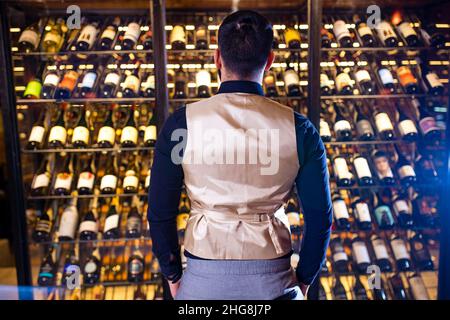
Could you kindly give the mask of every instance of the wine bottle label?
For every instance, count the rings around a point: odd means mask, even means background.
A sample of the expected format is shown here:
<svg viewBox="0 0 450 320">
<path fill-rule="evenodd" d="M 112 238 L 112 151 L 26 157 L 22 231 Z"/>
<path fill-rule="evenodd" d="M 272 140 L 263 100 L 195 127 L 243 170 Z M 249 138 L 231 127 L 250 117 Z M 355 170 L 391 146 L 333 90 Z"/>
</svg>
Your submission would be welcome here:
<svg viewBox="0 0 450 320">
<path fill-rule="evenodd" d="M 374 134 L 373 129 L 371 124 L 368 120 L 364 119 L 362 120 L 361 120 L 356 123 L 356 127 L 358 134 L 362 136 L 362 135 L 369 134 L 373 135 Z"/>
<path fill-rule="evenodd" d="M 102 142 L 104 141 L 108 142 L 112 145 L 114 144 L 115 138 L 115 132 L 114 128 L 107 126 L 103 126 L 99 131 L 98 138 L 98 142 Z"/>
<path fill-rule="evenodd" d="M 124 178 L 123 185 L 124 188 L 129 187 L 133 187 L 137 189 L 138 187 L 139 180 L 136 176 L 132 175 L 128 176 L 127 176 Z"/>
<path fill-rule="evenodd" d="M 386 21 L 380 21 L 382 22 L 378 23 L 376 27 L 378 35 L 383 43 L 385 43 L 387 39 L 392 38 L 398 39 L 397 38 L 397 36 L 394 31 L 391 25 Z"/>
<path fill-rule="evenodd" d="M 400 177 L 400 178 L 411 177 L 415 177 L 416 175 L 414 169 L 411 165 L 404 165 L 398 169 L 398 173 Z"/>
<path fill-rule="evenodd" d="M 48 173 L 41 173 L 43 174 L 35 175 L 31 185 L 31 189 L 36 189 L 49 186 L 50 182 L 50 177 Z"/>
<path fill-rule="evenodd" d="M 371 81 L 371 77 L 368 71 L 364 69 L 360 69 L 355 73 L 355 77 L 357 81 L 357 82 L 366 81 Z"/>
<path fill-rule="evenodd" d="M 42 143 L 44 136 L 45 132 L 45 128 L 41 126 L 34 126 L 30 134 L 28 141 L 31 141 L 39 143 L 39 144 Z"/>
<path fill-rule="evenodd" d="M 294 226 L 300 226 L 300 217 L 299 213 L 295 212 L 290 212 L 286 214 L 288 219 L 289 224 L 291 227 Z"/>
<path fill-rule="evenodd" d="M 381 132 L 389 130 L 394 130 L 392 123 L 387 113 L 382 112 L 375 114 L 375 123 L 377 128 L 379 132 Z"/>
<path fill-rule="evenodd" d="M 79 76 L 79 74 L 75 71 L 71 70 L 66 73 L 63 78 L 59 85 L 60 88 L 65 88 L 72 92 L 75 87 Z"/>
<path fill-rule="evenodd" d="M 109 174 L 102 177 L 101 182 L 100 189 L 102 190 L 106 188 L 110 188 L 114 190 L 116 189 L 117 183 L 117 178 L 115 175 Z"/>
<path fill-rule="evenodd" d="M 439 127 L 437 127 L 435 119 L 432 117 L 424 117 L 426 118 L 422 118 L 419 122 L 419 126 L 423 134 L 425 135 L 430 132 L 435 130 L 439 130 Z"/>
<path fill-rule="evenodd" d="M 109 72 L 105 78 L 104 84 L 111 84 L 116 86 L 118 85 L 120 81 L 120 77 L 119 74 L 112 72 L 110 74 Z"/>
<path fill-rule="evenodd" d="M 443 86 L 442 81 L 441 83 L 440 79 L 437 74 L 433 72 L 430 72 L 426 74 L 426 78 L 429 84 L 432 88 L 441 87 Z"/>
<path fill-rule="evenodd" d="M 416 276 L 409 279 L 410 284 L 411 288 L 412 294 L 415 300 L 429 300 L 429 294 L 428 296 L 427 290 L 420 276 Z"/>
<path fill-rule="evenodd" d="M 204 86 L 208 86 L 208 88 L 211 84 L 211 75 L 208 71 L 204 70 L 202 70 L 196 73 L 196 83 L 197 87 Z"/>
<path fill-rule="evenodd" d="M 338 252 L 334 254 L 333 255 L 333 259 L 335 262 L 342 261 L 348 261 L 348 257 L 346 253 L 344 252 Z"/>
<path fill-rule="evenodd" d="M 124 82 L 124 87 L 129 89 L 133 91 L 136 95 L 138 93 L 140 85 L 140 81 L 138 77 L 132 74 L 128 76 L 127 76 Z"/>
<path fill-rule="evenodd" d="M 137 141 L 138 136 L 138 132 L 136 128 L 135 127 L 127 126 L 124 129 L 123 127 L 121 138 L 121 143 L 125 142 L 126 141 L 130 141 L 134 143 L 138 142 Z"/>
<path fill-rule="evenodd" d="M 148 188 L 150 184 L 150 180 L 151 176 L 150 174 L 150 170 L 149 170 L 145 180 L 145 188 Z"/>
<path fill-rule="evenodd" d="M 391 241 L 392 246 L 394 254 L 396 260 L 405 259 L 410 259 L 410 256 L 405 245 L 404 241 L 401 239 L 396 239 Z"/>
<path fill-rule="evenodd" d="M 370 263 L 370 259 L 368 251 L 366 246 L 363 242 L 359 241 L 352 243 L 352 247 L 356 260 L 357 264 L 366 263 Z"/>
<path fill-rule="evenodd" d="M 61 189 L 70 190 L 70 188 L 72 184 L 72 174 L 65 172 L 61 172 L 63 173 L 58 173 L 56 176 L 55 186 L 54 189 Z"/>
<path fill-rule="evenodd" d="M 320 76 L 320 86 L 321 88 L 325 87 L 329 87 L 330 85 L 330 81 L 328 75 L 324 73 L 321 73 Z"/>
<path fill-rule="evenodd" d="M 289 69 L 284 74 L 284 80 L 286 88 L 287 88 L 292 85 L 299 85 L 299 77 L 296 71 Z"/>
<path fill-rule="evenodd" d="M 127 219 L 127 230 L 141 230 L 141 222 L 142 222 L 140 218 L 132 216 Z"/>
<path fill-rule="evenodd" d="M 93 88 L 97 77 L 97 73 L 93 72 L 87 72 L 83 78 L 81 85 L 81 87 L 89 88 L 89 89 Z"/>
<path fill-rule="evenodd" d="M 297 30 L 292 28 L 287 28 L 284 34 L 286 44 L 290 45 L 289 44 L 293 41 L 297 41 L 299 42 L 301 41 L 300 34 Z"/>
<path fill-rule="evenodd" d="M 393 178 L 393 174 L 387 158 L 385 157 L 377 157 L 374 161 L 378 176 L 380 179 L 389 178 Z"/>
<path fill-rule="evenodd" d="M 61 40 L 62 39 L 60 34 L 58 33 L 53 32 L 49 31 L 51 32 L 47 32 L 44 37 L 43 42 L 53 43 L 57 46 L 60 44 Z"/>
<path fill-rule="evenodd" d="M 360 222 L 371 222 L 371 220 L 370 211 L 367 203 L 363 202 L 358 202 L 355 207 L 356 210 L 356 214 Z"/>
<path fill-rule="evenodd" d="M 91 274 L 96 272 L 97 270 L 97 265 L 94 261 L 90 261 L 85 264 L 84 271 L 87 274 Z"/>
<path fill-rule="evenodd" d="M 144 268 L 143 264 L 141 260 L 135 258 L 135 259 L 132 260 L 130 264 L 130 272 L 132 275 L 136 275 L 142 273 Z"/>
<path fill-rule="evenodd" d="M 75 207 L 73 206 L 69 206 L 71 207 L 66 208 L 63 213 L 61 219 L 59 230 L 59 234 L 60 238 L 62 236 L 67 237 L 73 239 L 75 235 L 78 219 L 78 213 Z"/>
<path fill-rule="evenodd" d="M 372 177 L 372 176 L 368 163 L 366 159 L 362 157 L 357 157 L 359 158 L 354 159 L 354 164 L 358 178 L 368 177 Z"/>
<path fill-rule="evenodd" d="M 333 28 L 333 33 L 334 33 L 337 40 L 339 41 L 344 37 L 350 37 L 350 33 L 347 27 L 345 22 L 342 20 L 338 20 L 334 23 Z"/>
<path fill-rule="evenodd" d="M 389 255 L 388 254 L 387 249 L 383 241 L 384 240 L 378 239 L 372 241 L 373 246 L 376 258 L 379 260 L 384 259 L 389 259 Z"/>
<path fill-rule="evenodd" d="M 207 38 L 207 33 L 205 28 L 201 28 L 196 30 L 196 37 L 197 41 L 202 40 L 206 40 Z"/>
<path fill-rule="evenodd" d="M 349 171 L 347 163 L 345 159 L 346 158 L 338 157 L 340 158 L 335 158 L 334 163 L 334 169 L 338 178 L 338 179 L 342 179 L 346 178 L 350 179 L 352 178 L 352 174 Z"/>
<path fill-rule="evenodd" d="M 36 50 L 39 43 L 39 35 L 36 31 L 27 29 L 22 32 L 18 42 L 20 43 L 22 42 L 26 42 L 30 43 L 33 47 L 34 50 Z"/>
<path fill-rule="evenodd" d="M 114 40 L 116 34 L 116 30 L 115 27 L 111 26 L 108 26 L 103 32 L 101 36 L 102 40 L 104 38 L 112 40 Z"/>
<path fill-rule="evenodd" d="M 50 221 L 46 220 L 39 219 L 37 223 L 36 224 L 35 231 L 38 231 L 46 233 L 50 233 L 52 225 Z"/>
<path fill-rule="evenodd" d="M 54 73 L 50 73 L 48 74 L 47 74 L 44 80 L 43 84 L 47 86 L 54 86 L 56 87 L 58 85 L 60 77 L 56 74 Z"/>
<path fill-rule="evenodd" d="M 386 68 L 380 68 L 378 71 L 378 73 L 380 77 L 383 84 L 383 85 L 392 84 L 394 83 L 394 79 L 392 74 L 390 70 Z"/>
<path fill-rule="evenodd" d="M 186 43 L 186 35 L 183 27 L 178 25 L 174 26 L 171 33 L 170 34 L 170 43 L 173 43 L 177 41 L 179 42 Z"/>
<path fill-rule="evenodd" d="M 347 207 L 344 201 L 340 199 L 338 200 L 333 201 L 333 209 L 336 219 L 340 219 L 343 218 L 348 219 L 349 217 L 349 215 Z"/>
<path fill-rule="evenodd" d="M 185 213 L 181 214 L 178 214 L 176 218 L 177 229 L 178 231 L 183 230 L 187 229 L 186 228 L 189 217 L 189 214 Z"/>
<path fill-rule="evenodd" d="M 342 91 L 343 88 L 347 86 L 351 86 L 351 79 L 347 72 L 342 72 L 336 76 L 336 87 L 339 92 Z"/>
<path fill-rule="evenodd" d="M 417 36 L 417 34 L 409 22 L 402 22 L 398 27 L 398 29 L 405 39 L 406 38 L 410 36 Z"/>
<path fill-rule="evenodd" d="M 346 130 L 351 130 L 351 126 L 349 122 L 350 121 L 344 120 L 338 120 L 334 125 L 334 131 L 337 132 L 343 131 Z"/>
<path fill-rule="evenodd" d="M 136 43 L 139 38 L 141 32 L 140 27 L 141 26 L 137 23 L 133 22 L 129 24 L 126 31 L 124 35 L 124 40 L 127 39 L 132 41 Z"/>
<path fill-rule="evenodd" d="M 399 81 L 402 86 L 406 86 L 412 84 L 416 84 L 417 82 L 417 80 L 413 74 L 410 68 L 409 68 L 405 66 L 402 66 L 397 69 L 397 73 L 399 80 Z"/>
<path fill-rule="evenodd" d="M 380 225 L 385 223 L 389 225 L 392 225 L 394 222 L 392 214 L 390 209 L 389 206 L 385 205 L 383 205 L 376 208 L 375 208 L 374 212 L 377 219 L 378 224 L 380 224 Z"/>
<path fill-rule="evenodd" d="M 80 173 L 77 185 L 77 189 L 84 188 L 88 188 L 86 189 L 92 190 L 94 186 L 95 176 L 95 175 L 90 172 L 87 171 Z"/>
<path fill-rule="evenodd" d="M 85 143 L 88 144 L 89 138 L 89 131 L 86 127 L 78 126 L 74 129 L 72 139 L 73 142 L 80 141 Z"/>
<path fill-rule="evenodd" d="M 360 23 L 358 28 L 358 32 L 361 38 L 362 37 L 368 35 L 372 35 L 372 32 L 370 27 L 369 27 L 364 23 Z"/>
<path fill-rule="evenodd" d="M 157 137 L 157 130 L 156 126 L 152 125 L 146 127 L 144 137 L 144 141 L 150 141 L 148 140 L 155 141 L 156 141 Z"/>
<path fill-rule="evenodd" d="M 97 233 L 98 231 L 98 224 L 96 221 L 86 220 L 87 221 L 82 221 L 80 224 L 79 231 L 82 232 L 84 231 Z"/>
<path fill-rule="evenodd" d="M 32 97 L 39 98 L 41 93 L 42 85 L 39 80 L 31 80 L 27 85 L 27 86 L 24 92 L 24 97 L 30 96 Z"/>
<path fill-rule="evenodd" d="M 401 135 L 404 136 L 411 133 L 418 133 L 417 130 L 417 129 L 414 123 L 411 119 L 407 119 L 402 121 L 401 121 L 398 126 L 398 128 L 400 132 Z"/>
<path fill-rule="evenodd" d="M 394 210 L 398 216 L 400 213 L 404 213 L 411 214 L 408 204 L 404 199 L 398 199 L 400 200 L 396 200 L 393 204 Z"/>
<path fill-rule="evenodd" d="M 97 30 L 93 25 L 88 25 L 83 28 L 79 37 L 77 41 L 78 42 L 84 41 L 85 42 L 88 44 L 88 48 L 90 48 L 93 44 L 96 38 Z"/>
<path fill-rule="evenodd" d="M 321 122 L 320 120 L 320 126 L 319 130 L 320 132 L 320 136 L 324 136 L 331 137 L 331 133 L 330 128 L 327 122 L 322 120 Z"/>
<path fill-rule="evenodd" d="M 145 82 L 142 83 L 142 86 L 143 90 L 150 89 L 155 89 L 155 77 L 154 75 L 150 75 Z"/>
<path fill-rule="evenodd" d="M 117 214 L 116 214 L 106 217 L 105 221 L 104 232 L 111 230 L 118 227 L 119 225 L 119 215 Z"/>
</svg>

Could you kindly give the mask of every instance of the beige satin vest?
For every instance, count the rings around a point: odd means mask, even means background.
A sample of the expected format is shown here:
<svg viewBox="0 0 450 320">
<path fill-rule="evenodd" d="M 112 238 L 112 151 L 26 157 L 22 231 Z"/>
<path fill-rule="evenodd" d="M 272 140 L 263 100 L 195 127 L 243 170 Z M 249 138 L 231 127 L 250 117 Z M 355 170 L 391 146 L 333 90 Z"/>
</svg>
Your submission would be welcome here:
<svg viewBox="0 0 450 320">
<path fill-rule="evenodd" d="M 186 226 L 184 246 L 187 251 L 196 256 L 209 259 L 271 259 L 288 254 L 291 250 L 290 230 L 288 224 L 274 214 L 288 198 L 299 169 L 299 161 L 297 152 L 293 110 L 269 99 L 258 95 L 243 93 L 224 93 L 186 106 L 187 140 L 182 162 L 186 189 L 191 202 L 191 212 Z"/>
</svg>

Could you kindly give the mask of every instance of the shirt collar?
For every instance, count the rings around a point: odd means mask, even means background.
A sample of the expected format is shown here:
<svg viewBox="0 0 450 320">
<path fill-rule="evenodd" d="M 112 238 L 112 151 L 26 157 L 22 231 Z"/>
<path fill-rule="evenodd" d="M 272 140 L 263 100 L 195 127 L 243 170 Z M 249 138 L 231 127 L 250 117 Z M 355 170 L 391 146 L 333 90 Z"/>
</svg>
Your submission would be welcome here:
<svg viewBox="0 0 450 320">
<path fill-rule="evenodd" d="M 263 88 L 262 87 L 259 83 L 251 81 L 237 80 L 232 80 L 230 81 L 226 81 L 221 83 L 218 91 L 217 94 L 226 93 L 234 93 L 238 92 L 259 95 L 264 96 Z"/>
</svg>

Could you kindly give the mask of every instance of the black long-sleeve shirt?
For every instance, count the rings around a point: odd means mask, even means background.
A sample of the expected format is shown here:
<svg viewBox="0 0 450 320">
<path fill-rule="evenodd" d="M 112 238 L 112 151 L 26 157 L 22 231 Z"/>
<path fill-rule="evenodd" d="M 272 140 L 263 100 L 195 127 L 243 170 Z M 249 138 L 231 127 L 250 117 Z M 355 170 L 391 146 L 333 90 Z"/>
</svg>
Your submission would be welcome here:
<svg viewBox="0 0 450 320">
<path fill-rule="evenodd" d="M 302 115 L 295 113 L 296 144 L 300 164 L 300 168 L 295 181 L 304 213 L 305 228 L 299 262 L 296 273 L 299 283 L 310 284 L 317 275 L 324 260 L 330 236 L 332 220 L 332 209 L 325 149 L 318 132 L 311 122 Z M 172 132 L 177 129 L 186 129 L 186 110 L 183 106 L 173 113 L 167 120 L 157 140 L 152 168 L 149 195 L 148 218 L 153 246 L 153 251 L 159 261 L 163 275 L 171 281 L 177 281 L 182 275 L 181 259 L 176 226 L 176 217 L 178 213 L 178 206 L 184 179 L 182 165 L 171 162 L 171 154 L 173 147 L 181 141 L 171 141 Z M 218 94 L 225 93 L 239 92 L 263 95 L 262 87 L 258 83 L 246 81 L 228 81 L 221 84 Z M 185 250 L 185 254 L 191 258 L 198 258 L 189 253 Z"/>
</svg>

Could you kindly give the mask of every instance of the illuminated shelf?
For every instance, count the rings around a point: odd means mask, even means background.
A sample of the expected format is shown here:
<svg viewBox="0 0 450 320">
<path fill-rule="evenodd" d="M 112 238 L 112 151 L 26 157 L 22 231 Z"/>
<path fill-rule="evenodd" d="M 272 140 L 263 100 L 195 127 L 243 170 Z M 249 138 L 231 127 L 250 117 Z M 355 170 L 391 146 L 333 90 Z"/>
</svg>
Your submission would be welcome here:
<svg viewBox="0 0 450 320">
<path fill-rule="evenodd" d="M 77 55 L 96 55 L 129 54 L 152 54 L 154 50 L 139 50 L 136 49 L 132 50 L 104 50 L 82 51 L 61 51 L 56 53 L 42 52 L 12 52 L 12 56 L 16 56 L 20 57 L 25 56 L 54 56 Z"/>
<path fill-rule="evenodd" d="M 281 101 L 300 100 L 304 100 L 307 98 L 304 96 L 291 97 L 287 96 L 283 96 L 279 97 L 265 97 L 275 101 Z M 174 99 L 172 98 L 168 100 L 171 103 L 184 103 L 195 102 L 207 99 L 209 98 L 192 98 Z"/>
<path fill-rule="evenodd" d="M 402 140 L 373 140 L 371 141 L 339 141 L 323 142 L 325 146 L 333 146 L 352 145 L 377 145 L 390 144 L 407 143 L 406 141 Z"/>
<path fill-rule="evenodd" d="M 124 103 L 128 102 L 132 103 L 143 102 L 154 102 L 156 98 L 135 97 L 137 98 L 73 98 L 61 100 L 57 99 L 17 99 L 17 104 L 33 104 L 54 103 Z"/>
<path fill-rule="evenodd" d="M 56 195 L 34 196 L 28 196 L 27 200 L 66 200 L 75 198 L 84 199 L 93 199 L 94 197 L 103 198 L 124 197 L 132 197 L 136 196 L 141 197 L 146 197 L 149 195 L 146 193 L 121 193 L 119 194 L 115 193 L 113 194 L 100 194 L 96 195 L 92 194 L 86 195 L 78 195 L 74 194 L 68 195 L 61 195 L 63 196 Z"/>
<path fill-rule="evenodd" d="M 388 185 L 377 184 L 366 186 L 361 186 L 356 183 L 354 185 L 350 186 L 333 186 L 332 185 L 331 190 L 354 190 L 363 189 L 374 190 L 390 188 L 395 189 L 405 189 L 406 187 L 400 184 Z M 438 187 L 443 184 L 441 181 L 433 184 L 427 184 L 417 183 L 410 186 L 414 189 L 430 189 Z M 331 181 L 335 183 L 337 182 L 333 181 Z"/>
<path fill-rule="evenodd" d="M 351 47 L 345 48 L 341 47 L 329 48 L 321 48 L 322 51 L 395 51 L 393 50 L 402 51 L 427 51 L 431 50 L 438 51 L 449 51 L 450 49 L 449 47 L 441 48 L 440 49 L 433 47 L 428 47 L 422 46 L 416 47 L 401 46 L 397 47 Z"/>
<path fill-rule="evenodd" d="M 373 95 L 331 95 L 325 96 L 321 95 L 321 100 L 347 99 L 377 99 L 381 98 L 386 99 L 398 99 L 407 98 L 414 99 L 412 98 L 431 97 L 440 97 L 428 94 L 375 94 Z M 446 95 L 441 95 L 442 97 Z"/>
<path fill-rule="evenodd" d="M 31 150 L 23 149 L 22 152 L 30 154 L 51 153 L 91 153 L 95 152 L 102 153 L 117 153 L 121 152 L 146 151 L 154 150 L 154 147 L 143 147 L 127 148 L 123 148 L 119 146 L 112 148 L 75 148 L 53 149 L 39 149 Z"/>
<path fill-rule="evenodd" d="M 142 236 L 138 238 L 129 238 L 107 239 L 84 240 L 77 239 L 66 241 L 54 241 L 56 240 L 37 242 L 33 240 L 31 243 L 34 245 L 50 245 L 57 246 L 61 245 L 63 246 L 68 244 L 72 245 L 77 244 L 97 244 L 101 246 L 109 247 L 112 244 L 117 244 L 119 247 L 123 242 L 146 241 L 151 241 L 151 238 L 147 236 Z M 143 234 L 144 233 L 149 230 L 144 230 Z M 152 245 L 147 245 L 150 246 Z"/>
</svg>

